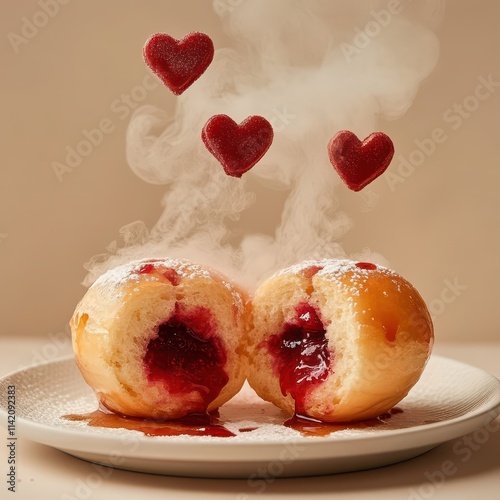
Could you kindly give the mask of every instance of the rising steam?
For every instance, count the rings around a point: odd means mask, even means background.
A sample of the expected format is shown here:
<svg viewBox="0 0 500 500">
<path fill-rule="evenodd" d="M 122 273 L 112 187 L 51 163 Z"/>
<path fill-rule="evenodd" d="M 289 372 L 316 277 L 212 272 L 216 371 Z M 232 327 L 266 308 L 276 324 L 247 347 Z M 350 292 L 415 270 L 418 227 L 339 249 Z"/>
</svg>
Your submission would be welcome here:
<svg viewBox="0 0 500 500">
<path fill-rule="evenodd" d="M 388 2 L 358 2 L 319 0 L 215 0 L 214 6 L 234 45 L 216 50 L 213 63 L 202 77 L 179 98 L 173 116 L 151 106 L 143 106 L 132 116 L 127 135 L 127 156 L 131 169 L 144 181 L 168 186 L 162 202 L 163 211 L 151 232 L 138 222 L 122 228 L 126 245 L 111 256 L 93 258 L 86 266 L 89 272 L 86 285 L 106 270 L 131 259 L 153 256 L 183 257 L 215 267 L 244 284 L 254 286 L 271 272 L 304 259 L 346 256 L 338 240 L 351 225 L 349 218 L 339 210 L 335 193 L 341 182 L 329 163 L 325 145 L 337 130 L 350 129 L 362 138 L 379 129 L 379 119 L 393 120 L 400 118 L 412 103 L 420 83 L 433 69 L 438 59 L 439 44 L 432 30 L 442 14 L 442 0 L 400 3 L 400 10 L 396 15 L 387 11 Z M 238 122 L 251 115 L 263 115 L 273 124 L 275 135 L 273 145 L 261 161 L 241 179 L 227 177 L 218 162 L 207 152 L 200 138 L 201 129 L 212 115 L 226 113 Z M 262 215 L 272 193 L 270 186 L 288 193 L 275 234 L 237 234 L 230 229 L 243 211 L 257 209 Z M 246 187 L 252 175 L 268 190 L 263 194 L 255 194 Z"/>
</svg>

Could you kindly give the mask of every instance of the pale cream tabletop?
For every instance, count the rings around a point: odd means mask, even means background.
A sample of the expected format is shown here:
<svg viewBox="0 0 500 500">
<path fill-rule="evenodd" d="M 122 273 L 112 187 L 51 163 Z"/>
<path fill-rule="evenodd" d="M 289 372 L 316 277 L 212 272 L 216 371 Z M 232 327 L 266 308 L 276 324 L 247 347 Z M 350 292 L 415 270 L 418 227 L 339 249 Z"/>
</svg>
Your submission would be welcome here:
<svg viewBox="0 0 500 500">
<path fill-rule="evenodd" d="M 419 457 L 402 463 L 373 470 L 319 477 L 284 479 L 270 479 L 266 481 L 199 479 L 158 476 L 99 467 L 56 450 L 19 437 L 17 450 L 19 482 L 15 493 L 8 492 L 6 479 L 7 453 L 1 452 L 2 484 L 0 498 L 27 499 L 97 500 L 115 498 L 122 500 L 151 499 L 231 499 L 236 500 L 259 499 L 359 499 L 382 500 L 402 499 L 415 500 L 430 499 L 463 499 L 500 500 L 500 431 L 500 417 L 488 435 L 488 439 L 478 440 L 462 438 L 444 444 Z M 59 338 L 49 342 L 36 339 L 12 340 L 1 340 L 0 361 L 0 376 L 36 361 L 53 359 L 71 352 L 70 342 Z M 500 377 L 500 343 L 436 344 L 435 353 L 469 363 Z M 448 465 L 453 462 L 453 474 L 442 473 L 443 463 Z M 4 444 L 7 438 L 3 425 L 0 429 L 0 438 Z M 463 441 L 458 447 L 456 441 Z"/>
</svg>

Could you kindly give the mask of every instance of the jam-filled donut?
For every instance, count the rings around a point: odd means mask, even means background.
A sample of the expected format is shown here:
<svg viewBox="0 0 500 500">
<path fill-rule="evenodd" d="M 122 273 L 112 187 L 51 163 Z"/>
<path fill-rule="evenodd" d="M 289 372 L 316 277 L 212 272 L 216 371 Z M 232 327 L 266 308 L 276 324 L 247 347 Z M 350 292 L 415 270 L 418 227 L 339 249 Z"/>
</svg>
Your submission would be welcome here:
<svg viewBox="0 0 500 500">
<path fill-rule="evenodd" d="M 279 272 L 261 285 L 253 297 L 253 328 L 249 336 L 249 383 L 262 398 L 273 403 L 287 412 L 328 422 L 345 422 L 373 418 L 389 410 L 403 398 L 419 378 L 429 357 L 433 341 L 433 326 L 428 310 L 422 298 L 411 284 L 393 271 L 370 263 L 328 259 L 320 261 L 307 261 Z"/>
<path fill-rule="evenodd" d="M 210 412 L 226 402 L 240 390 L 246 375 L 245 357 L 240 354 L 249 311 L 249 301 L 244 293 L 219 274 L 206 268 L 183 260 L 169 259 L 162 260 L 150 259 L 123 265 L 107 272 L 95 281 L 77 306 L 71 321 L 73 346 L 77 363 L 85 380 L 94 390 L 102 406 L 113 412 L 127 416 L 164 419 L 176 419 L 190 414 Z"/>
</svg>

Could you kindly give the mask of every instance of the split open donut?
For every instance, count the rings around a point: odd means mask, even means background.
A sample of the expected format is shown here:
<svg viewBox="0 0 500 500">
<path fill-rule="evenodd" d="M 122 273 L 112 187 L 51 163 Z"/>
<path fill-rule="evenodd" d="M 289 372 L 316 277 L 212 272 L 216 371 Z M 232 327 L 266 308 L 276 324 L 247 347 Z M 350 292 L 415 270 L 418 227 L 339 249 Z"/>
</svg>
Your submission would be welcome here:
<svg viewBox="0 0 500 500">
<path fill-rule="evenodd" d="M 105 273 L 94 282 L 76 308 L 71 321 L 73 347 L 77 363 L 85 380 L 94 390 L 102 406 L 115 413 L 135 417 L 166 419 L 176 419 L 189 414 L 209 412 L 221 406 L 240 390 L 246 375 L 245 357 L 242 353 L 242 342 L 248 320 L 249 304 L 247 294 L 214 270 L 182 260 L 172 259 L 147 259 L 120 266 Z"/>
<path fill-rule="evenodd" d="M 280 271 L 262 284 L 253 296 L 253 327 L 248 336 L 249 368 L 249 383 L 260 396 L 288 412 L 328 422 L 344 422 L 373 418 L 389 410 L 403 398 L 420 377 L 431 351 L 433 340 L 433 326 L 428 310 L 422 298 L 413 286 L 394 271 L 369 263 L 328 259 L 319 261 L 307 261 Z"/>
</svg>

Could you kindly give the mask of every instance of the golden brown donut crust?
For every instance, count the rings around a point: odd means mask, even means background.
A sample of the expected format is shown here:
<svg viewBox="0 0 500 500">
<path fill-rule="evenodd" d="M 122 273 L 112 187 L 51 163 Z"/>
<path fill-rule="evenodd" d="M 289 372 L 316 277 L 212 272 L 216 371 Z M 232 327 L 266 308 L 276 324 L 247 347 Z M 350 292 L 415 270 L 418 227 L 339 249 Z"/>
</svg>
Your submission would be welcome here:
<svg viewBox="0 0 500 500">
<path fill-rule="evenodd" d="M 373 418 L 389 410 L 403 398 L 418 380 L 430 355 L 434 336 L 432 322 L 424 301 L 413 285 L 393 271 L 380 266 L 345 260 L 326 259 L 321 261 L 307 261 L 279 272 L 261 285 L 253 296 L 253 327 L 248 338 L 249 366 L 249 383 L 262 398 L 293 414 L 295 410 L 295 402 L 290 394 L 283 395 L 276 361 L 267 348 L 269 339 L 283 331 L 283 325 L 294 317 L 296 304 L 307 303 L 316 309 L 325 328 L 330 356 L 330 371 L 326 379 L 309 390 L 305 399 L 305 411 L 308 416 L 324 421 L 343 422 Z"/>
<path fill-rule="evenodd" d="M 246 377 L 246 358 L 242 352 L 242 341 L 247 327 L 250 305 L 247 294 L 220 274 L 207 268 L 187 261 L 175 259 L 145 259 L 120 266 L 102 275 L 90 288 L 77 306 L 70 323 L 76 361 L 86 382 L 93 388 L 101 404 L 110 410 L 127 416 L 167 419 L 179 418 L 186 414 L 186 408 L 196 405 L 201 396 L 198 390 L 187 394 L 169 394 L 162 384 L 149 382 L 143 361 L 148 343 L 158 335 L 158 327 L 173 314 L 176 303 L 188 308 L 203 307 L 209 309 L 217 325 L 217 335 L 225 348 L 227 359 L 224 369 L 230 379 L 216 398 L 209 404 L 207 411 L 212 411 L 227 401 L 239 391 Z M 180 279 L 174 285 L 168 277 L 173 270 Z M 153 267 L 152 271 L 147 273 L 140 272 L 147 264 Z"/>
</svg>

